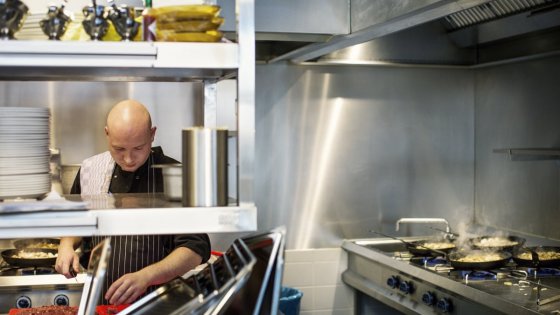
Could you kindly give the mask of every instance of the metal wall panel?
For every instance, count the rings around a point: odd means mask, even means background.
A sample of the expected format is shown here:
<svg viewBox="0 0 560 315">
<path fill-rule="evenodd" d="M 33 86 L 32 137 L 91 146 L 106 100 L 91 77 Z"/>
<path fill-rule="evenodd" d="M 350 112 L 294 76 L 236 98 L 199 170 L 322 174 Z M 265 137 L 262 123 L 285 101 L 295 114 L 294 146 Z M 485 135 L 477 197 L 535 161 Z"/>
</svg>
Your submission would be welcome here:
<svg viewBox="0 0 560 315">
<path fill-rule="evenodd" d="M 511 231 L 518 231 L 560 240 L 560 231 L 557 218 L 560 206 L 560 170 L 558 161 L 510 161 L 506 154 L 492 153 L 495 148 L 541 148 L 560 147 L 560 108 L 559 104 L 560 94 L 557 77 L 560 72 L 560 57 L 477 70 L 476 81 L 476 211 L 476 218 L 480 223 Z"/>
<path fill-rule="evenodd" d="M 195 125 L 195 113 L 201 113 L 200 108 L 196 111 L 196 106 L 203 106 L 203 92 L 201 83 L 161 83 L 139 82 L 23 82 L 5 81 L 0 83 L 0 106 L 38 106 L 51 108 L 52 129 L 51 138 L 51 147 L 60 148 L 62 164 L 73 164 L 80 163 L 85 158 L 107 150 L 107 146 L 104 130 L 106 116 L 111 107 L 119 101 L 128 98 L 136 99 L 145 104 L 152 115 L 153 124 L 158 127 L 154 144 L 163 146 L 165 154 L 181 160 L 181 128 Z"/>
<path fill-rule="evenodd" d="M 324 67 L 281 65 L 257 66 L 256 97 L 256 202 L 259 209 L 258 226 L 262 231 L 281 224 L 288 226 L 287 248 L 293 249 L 338 246 L 341 239 L 372 236 L 370 229 L 394 233 L 394 223 L 401 217 L 445 217 L 453 224 L 473 218 L 474 176 L 474 111 L 473 74 L 467 70 L 411 68 L 356 67 Z M 423 234 L 434 233 L 424 227 Z"/>
</svg>

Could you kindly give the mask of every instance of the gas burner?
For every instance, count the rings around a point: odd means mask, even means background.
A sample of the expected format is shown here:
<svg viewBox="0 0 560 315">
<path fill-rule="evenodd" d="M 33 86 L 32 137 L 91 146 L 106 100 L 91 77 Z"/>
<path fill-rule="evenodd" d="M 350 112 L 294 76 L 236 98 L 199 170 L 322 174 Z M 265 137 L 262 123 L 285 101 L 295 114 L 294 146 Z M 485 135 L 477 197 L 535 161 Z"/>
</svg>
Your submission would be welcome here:
<svg viewBox="0 0 560 315">
<path fill-rule="evenodd" d="M 465 282 L 477 280 L 496 280 L 498 275 L 494 272 L 478 270 L 462 270 L 458 271 L 461 275 L 461 276 L 465 281 Z"/>
<path fill-rule="evenodd" d="M 2 267 L 0 270 L 0 276 L 13 276 L 18 275 L 20 268 L 16 267 L 12 267 L 6 266 L 7 267 Z"/>
<path fill-rule="evenodd" d="M 527 268 L 527 270 L 526 270 L 528 274 L 537 277 L 555 277 L 560 276 L 560 269 L 554 268 Z"/>
<path fill-rule="evenodd" d="M 21 268 L 21 274 L 24 275 L 42 275 L 55 274 L 56 272 L 54 268 L 52 267 L 29 267 L 25 268 Z"/>
<path fill-rule="evenodd" d="M 413 257 L 410 261 L 414 264 L 418 266 L 438 272 L 448 272 L 454 269 L 450 266 L 445 258 L 441 257 L 429 257 Z"/>
<path fill-rule="evenodd" d="M 17 276 L 38 275 L 48 275 L 57 273 L 53 267 L 19 267 L 8 266 L 0 268 L 0 276 Z"/>
</svg>

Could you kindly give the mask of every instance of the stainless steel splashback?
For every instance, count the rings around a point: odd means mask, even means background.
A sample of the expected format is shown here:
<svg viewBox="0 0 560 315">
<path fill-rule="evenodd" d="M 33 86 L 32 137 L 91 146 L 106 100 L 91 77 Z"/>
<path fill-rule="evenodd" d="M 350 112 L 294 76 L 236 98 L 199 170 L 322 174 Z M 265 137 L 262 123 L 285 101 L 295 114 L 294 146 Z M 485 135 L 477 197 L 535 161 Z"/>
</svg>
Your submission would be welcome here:
<svg viewBox="0 0 560 315">
<path fill-rule="evenodd" d="M 479 70 L 476 76 L 476 182 L 476 219 L 482 224 L 494 226 L 498 228 L 538 235 L 559 240 L 558 218 L 560 194 L 560 167 L 559 160 L 537 161 L 511 161 L 507 154 L 492 153 L 494 149 L 505 148 L 560 148 L 560 108 L 559 104 L 560 94 L 557 77 L 560 72 L 560 57 L 546 59 L 519 64 Z"/>
<path fill-rule="evenodd" d="M 474 191 L 474 89 L 473 72 L 466 70 L 408 68 L 358 67 L 345 66 L 337 67 L 268 65 L 257 67 L 256 112 L 256 202 L 259 209 L 258 224 L 260 230 L 283 224 L 288 227 L 287 248 L 310 248 L 338 246 L 343 238 L 368 237 L 370 229 L 389 231 L 393 233 L 396 220 L 404 216 L 445 217 L 454 225 L 461 221 L 472 219 Z M 433 233 L 424 227 L 423 234 Z M 403 229 L 405 233 L 410 232 L 409 225 Z"/>
</svg>

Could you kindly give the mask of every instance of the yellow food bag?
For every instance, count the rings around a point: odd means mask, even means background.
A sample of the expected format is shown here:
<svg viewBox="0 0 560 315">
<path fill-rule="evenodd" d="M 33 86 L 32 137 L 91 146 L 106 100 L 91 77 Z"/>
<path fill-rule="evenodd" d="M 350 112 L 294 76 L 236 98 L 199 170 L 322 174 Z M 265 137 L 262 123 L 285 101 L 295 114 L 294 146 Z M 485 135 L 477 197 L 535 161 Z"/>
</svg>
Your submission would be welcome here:
<svg viewBox="0 0 560 315">
<path fill-rule="evenodd" d="M 220 7 L 216 5 L 178 5 L 176 6 L 167 6 L 149 9 L 145 14 L 152 16 L 159 22 L 164 22 L 162 23 L 170 22 L 190 20 L 210 20 L 218 14 L 220 10 Z"/>
<path fill-rule="evenodd" d="M 157 19 L 156 26 L 158 30 L 173 30 L 177 32 L 204 32 L 210 30 L 217 30 L 225 20 L 221 17 L 214 17 L 209 20 L 188 20 L 184 21 L 164 22 Z"/>
<path fill-rule="evenodd" d="M 204 32 L 178 32 L 166 30 L 156 30 L 156 37 L 157 41 L 176 42 L 217 42 L 221 40 L 223 36 L 222 32 L 215 30 L 208 31 Z"/>
</svg>

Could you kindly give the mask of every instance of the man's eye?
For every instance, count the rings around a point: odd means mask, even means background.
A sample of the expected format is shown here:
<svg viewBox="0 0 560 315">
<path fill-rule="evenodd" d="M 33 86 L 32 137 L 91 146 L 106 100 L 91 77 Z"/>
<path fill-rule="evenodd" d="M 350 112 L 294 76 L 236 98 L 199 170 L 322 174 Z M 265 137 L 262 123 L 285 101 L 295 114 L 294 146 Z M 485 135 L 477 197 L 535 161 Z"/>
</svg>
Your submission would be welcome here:
<svg viewBox="0 0 560 315">
<path fill-rule="evenodd" d="M 143 149 L 143 147 L 135 147 L 135 150 L 139 150 L 138 151 Z"/>
<path fill-rule="evenodd" d="M 124 148 L 115 148 L 116 151 L 124 151 Z"/>
</svg>

